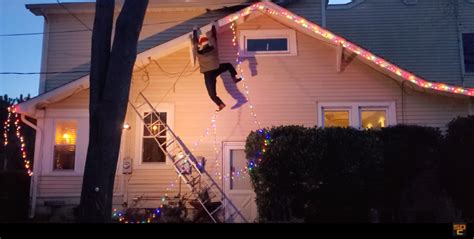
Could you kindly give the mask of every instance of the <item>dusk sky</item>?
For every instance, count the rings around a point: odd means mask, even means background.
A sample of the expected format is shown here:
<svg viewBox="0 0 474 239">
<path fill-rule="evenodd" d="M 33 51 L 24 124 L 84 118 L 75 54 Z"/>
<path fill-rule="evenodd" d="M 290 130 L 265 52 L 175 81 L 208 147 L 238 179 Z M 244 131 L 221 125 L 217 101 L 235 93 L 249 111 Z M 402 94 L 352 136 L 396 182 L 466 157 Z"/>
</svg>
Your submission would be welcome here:
<svg viewBox="0 0 474 239">
<path fill-rule="evenodd" d="M 30 11 L 25 8 L 25 4 L 42 3 L 56 3 L 56 0 L 0 0 L 0 72 L 40 72 L 42 44 L 43 35 L 7 36 L 2 36 L 7 34 L 30 33 L 36 33 L 43 32 L 43 17 L 33 15 Z M 8 94 L 12 98 L 18 97 L 21 94 L 34 96 L 38 95 L 39 79 L 39 74 L 27 75 L 10 75 L 0 74 L 0 95 Z M 95 2 L 92 0 L 62 0 L 59 2 Z M 337 3 L 349 2 L 347 0 L 330 0 L 330 2 Z"/>
</svg>

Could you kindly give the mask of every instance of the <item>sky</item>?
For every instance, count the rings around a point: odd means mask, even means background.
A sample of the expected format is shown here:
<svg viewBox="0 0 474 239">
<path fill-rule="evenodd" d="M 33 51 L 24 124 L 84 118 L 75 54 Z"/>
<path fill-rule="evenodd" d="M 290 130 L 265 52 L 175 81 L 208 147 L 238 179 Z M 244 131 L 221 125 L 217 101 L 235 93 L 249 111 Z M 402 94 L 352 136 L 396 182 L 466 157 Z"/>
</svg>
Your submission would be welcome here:
<svg viewBox="0 0 474 239">
<path fill-rule="evenodd" d="M 40 72 L 41 66 L 41 56 L 43 35 L 9 36 L 1 36 L 6 34 L 31 33 L 43 32 L 43 17 L 35 15 L 25 8 L 25 4 L 46 3 L 56 3 L 56 0 L 0 0 L 0 73 L 3 72 Z M 35 96 L 38 94 L 39 82 L 39 74 L 27 75 L 10 75 L 0 74 L 0 97 L 7 93 L 10 98 L 15 98 L 21 96 L 19 94 Z M 95 2 L 92 0 L 62 0 L 59 2 Z M 348 2 L 348 0 L 330 0 L 331 3 L 343 3 Z"/>
</svg>

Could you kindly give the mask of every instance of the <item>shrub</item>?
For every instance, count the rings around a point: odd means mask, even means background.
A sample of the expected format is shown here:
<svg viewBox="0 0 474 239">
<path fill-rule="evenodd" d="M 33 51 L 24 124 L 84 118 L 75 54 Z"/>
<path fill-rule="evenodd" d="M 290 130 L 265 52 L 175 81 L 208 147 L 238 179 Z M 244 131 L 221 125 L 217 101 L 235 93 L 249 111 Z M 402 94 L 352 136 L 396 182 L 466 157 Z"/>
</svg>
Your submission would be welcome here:
<svg viewBox="0 0 474 239">
<path fill-rule="evenodd" d="M 466 221 L 473 222 L 474 220 L 474 194 L 471 192 L 474 185 L 474 115 L 466 117 L 458 117 L 447 124 L 448 128 L 445 140 L 444 155 L 442 160 L 441 177 L 445 187 L 449 194 L 451 196 L 456 207 L 462 211 L 462 215 Z"/>
<path fill-rule="evenodd" d="M 351 128 L 307 128 L 299 126 L 282 126 L 252 132 L 247 138 L 246 153 L 251 163 L 257 161 L 257 166 L 251 172 L 252 184 L 256 193 L 256 200 L 260 221 L 288 221 L 303 220 L 307 222 L 367 222 L 380 219 L 370 217 L 369 212 L 384 212 L 384 221 L 401 221 L 399 216 L 401 196 L 416 176 L 425 170 L 435 170 L 438 164 L 442 139 L 440 131 L 434 128 L 417 126 L 404 126 L 400 125 L 376 131 L 362 131 Z M 268 144 L 265 148 L 265 153 L 261 153 L 266 139 Z"/>
</svg>

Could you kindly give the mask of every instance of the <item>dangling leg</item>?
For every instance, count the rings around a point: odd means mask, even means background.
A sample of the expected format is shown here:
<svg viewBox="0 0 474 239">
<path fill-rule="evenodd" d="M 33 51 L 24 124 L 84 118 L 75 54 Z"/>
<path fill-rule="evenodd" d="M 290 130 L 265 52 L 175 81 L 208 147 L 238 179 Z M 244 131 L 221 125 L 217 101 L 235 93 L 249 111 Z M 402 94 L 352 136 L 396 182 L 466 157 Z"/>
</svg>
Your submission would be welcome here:
<svg viewBox="0 0 474 239">
<path fill-rule="evenodd" d="M 225 105 L 222 101 L 217 95 L 216 88 L 216 79 L 217 75 L 215 71 L 210 71 L 204 73 L 206 87 L 209 95 L 212 101 L 219 107 L 218 111 L 222 110 L 225 106 Z"/>
<path fill-rule="evenodd" d="M 235 69 L 232 64 L 228 63 L 221 63 L 219 68 L 217 70 L 217 75 L 219 75 L 226 71 L 229 71 L 230 74 L 234 82 L 235 83 L 239 83 L 237 82 L 241 81 L 241 78 L 236 78 L 237 74 L 236 70 Z"/>
</svg>

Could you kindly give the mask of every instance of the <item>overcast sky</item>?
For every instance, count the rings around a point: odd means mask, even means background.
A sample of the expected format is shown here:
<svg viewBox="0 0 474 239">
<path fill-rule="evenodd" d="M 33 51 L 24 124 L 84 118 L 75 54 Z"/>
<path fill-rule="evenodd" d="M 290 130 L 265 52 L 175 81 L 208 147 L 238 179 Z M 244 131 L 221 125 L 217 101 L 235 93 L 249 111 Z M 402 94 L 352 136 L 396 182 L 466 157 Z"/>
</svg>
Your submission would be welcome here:
<svg viewBox="0 0 474 239">
<path fill-rule="evenodd" d="M 42 41 L 43 35 L 37 35 L 15 36 L 0 36 L 0 72 L 40 72 L 41 60 Z M 33 15 L 30 11 L 25 8 L 25 4 L 42 3 L 55 3 L 57 0 L 0 0 L 0 35 L 23 33 L 32 33 L 43 32 L 43 17 Z M 4 75 L 0 74 L 0 95 L 8 94 L 12 98 L 18 97 L 21 94 L 35 96 L 38 94 L 39 80 L 39 75 Z M 330 0 L 330 2 L 337 3 L 343 3 L 349 0 Z M 61 0 L 61 2 L 78 2 L 78 0 Z M 94 2 L 94 0 L 80 0 L 80 2 Z"/>
</svg>

